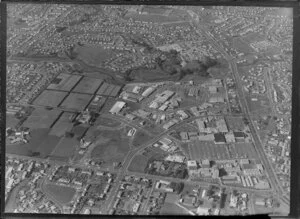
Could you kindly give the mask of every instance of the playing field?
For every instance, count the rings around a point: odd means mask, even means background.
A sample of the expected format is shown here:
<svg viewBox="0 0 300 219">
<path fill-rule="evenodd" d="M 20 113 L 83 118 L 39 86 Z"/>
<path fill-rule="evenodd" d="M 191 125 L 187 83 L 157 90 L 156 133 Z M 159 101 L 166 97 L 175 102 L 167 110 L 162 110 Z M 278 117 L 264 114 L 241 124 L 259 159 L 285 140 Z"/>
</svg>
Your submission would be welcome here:
<svg viewBox="0 0 300 219">
<path fill-rule="evenodd" d="M 69 110 L 78 111 L 83 111 L 86 107 L 90 101 L 92 97 L 92 95 L 86 94 L 70 93 L 69 95 L 63 102 L 60 106 L 61 107 Z"/>
<path fill-rule="evenodd" d="M 69 118 L 74 114 L 72 113 L 66 112 L 65 111 L 55 123 L 52 127 L 52 128 L 49 134 L 54 135 L 59 137 L 64 136 L 65 132 L 66 132 L 71 130 L 73 125 L 72 124 Z"/>
<path fill-rule="evenodd" d="M 103 82 L 103 80 L 101 79 L 92 78 L 88 77 L 84 77 L 76 86 L 73 90 L 73 92 L 84 93 L 90 94 L 94 94 L 99 87 Z"/>
<path fill-rule="evenodd" d="M 71 201 L 74 196 L 76 192 L 76 191 L 74 188 L 66 186 L 61 186 L 53 184 L 47 184 L 43 186 L 46 192 L 46 194 L 61 204 L 66 204 Z"/>
<path fill-rule="evenodd" d="M 74 75 L 62 73 L 56 77 L 48 87 L 47 89 L 51 89 L 65 91 L 69 91 L 77 84 L 81 77 L 82 76 L 76 75 Z"/>
<path fill-rule="evenodd" d="M 128 168 L 129 171 L 136 172 L 144 173 L 144 171 L 147 165 L 148 159 L 146 156 L 142 155 L 136 155 L 131 162 L 129 167 Z"/>
<path fill-rule="evenodd" d="M 23 127 L 27 127 L 31 129 L 46 128 L 50 128 L 51 126 L 62 112 L 63 111 L 52 109 L 54 110 L 48 110 L 41 108 L 36 108 L 27 119 L 23 124 Z"/>
<path fill-rule="evenodd" d="M 67 92 L 59 91 L 49 90 L 45 90 L 33 101 L 34 105 L 46 106 L 53 107 L 57 107 L 67 95 Z"/>
</svg>

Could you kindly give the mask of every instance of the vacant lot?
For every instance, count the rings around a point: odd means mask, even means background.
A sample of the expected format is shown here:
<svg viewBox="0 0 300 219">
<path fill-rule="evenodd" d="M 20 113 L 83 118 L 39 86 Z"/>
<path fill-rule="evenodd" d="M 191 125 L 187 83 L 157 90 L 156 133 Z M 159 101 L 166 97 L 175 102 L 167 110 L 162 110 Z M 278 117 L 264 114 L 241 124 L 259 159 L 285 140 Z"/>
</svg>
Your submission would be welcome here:
<svg viewBox="0 0 300 219">
<path fill-rule="evenodd" d="M 63 111 L 52 109 L 54 110 L 49 110 L 40 108 L 36 108 L 31 114 L 23 124 L 23 127 L 27 127 L 31 129 L 48 128 L 52 127 L 51 126 L 62 112 Z"/>
<path fill-rule="evenodd" d="M 61 105 L 63 108 L 76 111 L 80 111 L 84 110 L 90 101 L 92 97 L 92 95 L 86 94 L 70 93 L 69 95 L 64 101 Z"/>
<path fill-rule="evenodd" d="M 48 90 L 44 90 L 34 101 L 33 103 L 36 105 L 45 106 L 53 107 L 57 107 L 67 95 L 67 92 L 60 91 Z"/>
<path fill-rule="evenodd" d="M 54 159 L 68 161 L 68 159 L 73 157 L 76 149 L 76 145 L 79 145 L 79 141 L 74 138 L 67 138 L 63 137 L 59 142 L 53 151 L 52 150 L 51 157 Z"/>
<path fill-rule="evenodd" d="M 238 51 L 246 54 L 256 52 L 248 45 L 250 44 L 246 44 L 248 43 L 239 38 L 233 38 L 233 47 L 235 47 Z"/>
<path fill-rule="evenodd" d="M 101 79 L 92 78 L 88 77 L 84 77 L 76 86 L 73 90 L 73 92 L 85 93 L 90 94 L 94 94 L 101 84 L 102 84 L 103 80 Z"/>
<path fill-rule="evenodd" d="M 174 203 L 165 202 L 160 212 L 160 215 L 189 215 L 189 213 L 185 210 Z"/>
<path fill-rule="evenodd" d="M 61 204 L 66 204 L 70 202 L 74 196 L 76 192 L 77 191 L 73 188 L 66 186 L 60 186 L 53 184 L 47 184 L 43 186 L 47 194 L 52 198 L 56 200 Z"/>
<path fill-rule="evenodd" d="M 129 142 L 123 130 L 117 130 L 113 131 L 109 130 L 104 130 L 100 129 L 99 134 L 97 140 L 97 145 L 92 152 L 91 155 L 93 159 L 102 160 L 108 163 L 118 162 L 122 162 L 125 156 L 129 150 Z"/>
<path fill-rule="evenodd" d="M 74 75 L 62 73 L 56 77 L 48 87 L 48 89 L 60 90 L 65 91 L 69 91 L 77 84 L 81 77 L 82 76 L 76 75 Z"/>
<path fill-rule="evenodd" d="M 113 54 L 112 51 L 113 50 L 105 49 L 101 46 L 91 45 L 85 45 L 83 46 L 77 46 L 75 49 L 76 54 L 77 52 L 77 58 L 89 65 L 96 66 L 97 66 L 106 60 L 112 57 Z"/>
<path fill-rule="evenodd" d="M 134 134 L 133 146 L 138 147 L 144 144 L 150 140 L 151 138 L 151 136 L 150 136 L 144 132 L 142 131 L 137 131 L 135 135 Z"/>
<path fill-rule="evenodd" d="M 241 131 L 244 130 L 245 127 L 242 117 L 229 117 L 229 116 L 225 118 L 226 122 L 227 125 L 229 130 L 237 131 Z"/>
<path fill-rule="evenodd" d="M 121 122 L 113 119 L 104 117 L 105 116 L 101 116 L 96 120 L 95 125 L 99 125 L 108 127 L 112 128 L 117 127 L 121 125 Z"/>
<path fill-rule="evenodd" d="M 237 143 L 228 146 L 229 152 L 229 153 L 231 156 L 231 158 L 243 158 L 256 159 L 257 157 L 258 156 L 252 143 Z"/>
<path fill-rule="evenodd" d="M 148 162 L 148 158 L 146 156 L 142 155 L 136 155 L 131 162 L 129 167 L 128 168 L 129 171 L 136 172 L 144 173 L 144 171 L 146 167 Z"/>
</svg>

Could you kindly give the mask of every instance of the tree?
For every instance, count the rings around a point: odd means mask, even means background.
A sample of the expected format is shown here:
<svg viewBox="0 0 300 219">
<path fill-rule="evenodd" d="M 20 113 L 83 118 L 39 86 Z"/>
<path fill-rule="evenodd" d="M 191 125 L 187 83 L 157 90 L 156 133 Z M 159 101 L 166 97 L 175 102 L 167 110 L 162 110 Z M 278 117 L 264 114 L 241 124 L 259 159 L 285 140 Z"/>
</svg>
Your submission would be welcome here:
<svg viewBox="0 0 300 219">
<path fill-rule="evenodd" d="M 73 138 L 74 134 L 74 133 L 67 131 L 65 133 L 65 137 L 68 138 Z"/>
<path fill-rule="evenodd" d="M 180 183 L 172 182 L 170 184 L 170 188 L 172 188 L 176 193 L 177 191 L 177 194 L 181 193 L 184 187 L 184 183 Z"/>
</svg>

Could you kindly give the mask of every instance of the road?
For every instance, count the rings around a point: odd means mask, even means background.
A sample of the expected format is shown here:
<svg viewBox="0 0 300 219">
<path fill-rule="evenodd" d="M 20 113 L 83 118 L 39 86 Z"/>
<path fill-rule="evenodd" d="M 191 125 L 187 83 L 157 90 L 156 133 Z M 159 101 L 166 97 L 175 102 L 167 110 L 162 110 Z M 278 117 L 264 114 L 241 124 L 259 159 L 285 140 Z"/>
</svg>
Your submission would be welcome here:
<svg viewBox="0 0 300 219">
<path fill-rule="evenodd" d="M 249 127 L 252 134 L 254 146 L 257 152 L 260 159 L 265 167 L 268 178 L 272 187 L 282 198 L 282 199 L 286 204 L 289 203 L 289 198 L 285 194 L 283 190 L 276 174 L 273 167 L 265 155 L 260 139 L 259 139 L 257 131 L 254 126 L 250 116 L 250 111 L 247 104 L 243 90 L 242 86 L 242 82 L 238 73 L 237 66 L 233 58 L 228 55 L 222 46 L 219 45 L 217 41 L 207 29 L 206 27 L 199 24 L 199 17 L 193 11 L 189 11 L 190 15 L 194 20 L 192 23 L 201 30 L 201 33 L 205 35 L 220 53 L 223 55 L 230 65 L 237 87 L 237 91 L 240 103 L 243 111 L 245 115 L 249 122 Z"/>
</svg>

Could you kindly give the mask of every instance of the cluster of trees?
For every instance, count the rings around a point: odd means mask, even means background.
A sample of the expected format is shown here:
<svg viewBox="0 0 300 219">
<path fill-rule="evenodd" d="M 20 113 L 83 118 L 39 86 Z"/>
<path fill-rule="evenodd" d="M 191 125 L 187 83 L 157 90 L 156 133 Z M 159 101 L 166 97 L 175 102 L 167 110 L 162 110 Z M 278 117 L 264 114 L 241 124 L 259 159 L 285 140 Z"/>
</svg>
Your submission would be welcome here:
<svg viewBox="0 0 300 219">
<path fill-rule="evenodd" d="M 171 182 L 169 186 L 171 188 L 176 192 L 178 193 L 176 194 L 179 194 L 183 191 L 184 187 L 184 183 L 180 182 L 182 183 Z"/>
</svg>

